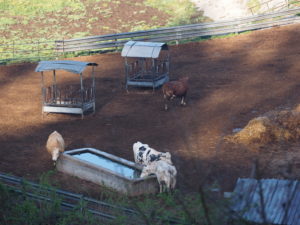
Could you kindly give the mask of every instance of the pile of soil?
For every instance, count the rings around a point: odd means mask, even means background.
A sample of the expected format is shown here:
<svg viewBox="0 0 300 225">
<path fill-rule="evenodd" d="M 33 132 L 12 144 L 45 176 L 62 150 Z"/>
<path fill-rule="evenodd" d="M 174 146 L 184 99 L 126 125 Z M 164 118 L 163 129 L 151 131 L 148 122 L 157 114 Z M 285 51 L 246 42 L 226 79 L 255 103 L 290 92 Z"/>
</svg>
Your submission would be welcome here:
<svg viewBox="0 0 300 225">
<path fill-rule="evenodd" d="M 299 107 L 295 110 L 289 110 L 273 111 L 269 112 L 262 116 L 250 120 L 246 127 L 234 135 L 225 137 L 226 140 L 234 142 L 241 143 L 248 145 L 254 144 L 263 145 L 274 143 L 284 142 L 286 143 L 298 141 L 300 137 L 300 116 Z"/>
</svg>

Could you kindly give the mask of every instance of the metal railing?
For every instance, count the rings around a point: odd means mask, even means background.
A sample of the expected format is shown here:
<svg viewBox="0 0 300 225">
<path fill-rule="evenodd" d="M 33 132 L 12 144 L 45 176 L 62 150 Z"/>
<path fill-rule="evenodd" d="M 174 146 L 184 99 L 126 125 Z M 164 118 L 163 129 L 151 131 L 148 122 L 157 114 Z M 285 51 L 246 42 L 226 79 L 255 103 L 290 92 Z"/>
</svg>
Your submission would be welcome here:
<svg viewBox="0 0 300 225">
<path fill-rule="evenodd" d="M 9 44 L 0 44 L 0 64 L 2 63 L 9 62 L 30 61 L 39 61 L 42 59 L 46 59 L 51 58 L 58 57 L 55 50 L 55 41 L 51 41 L 31 42 L 15 42 L 15 41 Z"/>
<path fill-rule="evenodd" d="M 30 61 L 43 59 L 65 57 L 69 52 L 75 55 L 79 55 L 83 53 L 113 51 L 120 49 L 128 40 L 162 42 L 177 42 L 184 40 L 214 36 L 225 35 L 229 34 L 268 28 L 285 25 L 299 23 L 300 21 L 300 7 L 291 9 L 276 12 L 220 22 L 214 22 L 162 28 L 149 30 L 96 36 L 65 40 L 59 40 L 46 42 L 30 43 L 5 45 L 0 45 L 0 62 L 17 61 Z"/>
<path fill-rule="evenodd" d="M 90 198 L 80 194 L 77 194 L 47 186 L 34 183 L 15 176 L 7 175 L 9 174 L 0 173 L 0 182 L 6 186 L 12 191 L 24 195 L 30 199 L 39 202 L 54 202 L 56 197 L 60 200 L 60 204 L 63 210 L 73 210 L 79 207 L 81 211 L 82 210 L 86 210 L 92 214 L 101 221 L 105 222 L 114 220 L 121 216 L 125 216 L 126 220 L 126 224 L 143 224 L 143 220 L 139 212 L 129 208 Z M 185 224 L 173 218 L 170 218 L 166 221 L 166 224 Z"/>
<path fill-rule="evenodd" d="M 196 24 L 174 27 L 162 28 L 150 30 L 116 34 L 96 36 L 65 40 L 57 40 L 55 43 L 56 51 L 61 53 L 92 50 L 112 50 L 123 46 L 127 41 L 131 40 L 144 41 L 165 42 L 178 41 L 202 37 L 222 35 L 233 33 L 238 33 L 246 31 L 269 28 L 271 27 L 296 23 L 300 23 L 300 17 L 294 15 L 300 13 L 300 7 L 279 12 L 260 15 L 243 18 L 236 20 Z"/>
</svg>

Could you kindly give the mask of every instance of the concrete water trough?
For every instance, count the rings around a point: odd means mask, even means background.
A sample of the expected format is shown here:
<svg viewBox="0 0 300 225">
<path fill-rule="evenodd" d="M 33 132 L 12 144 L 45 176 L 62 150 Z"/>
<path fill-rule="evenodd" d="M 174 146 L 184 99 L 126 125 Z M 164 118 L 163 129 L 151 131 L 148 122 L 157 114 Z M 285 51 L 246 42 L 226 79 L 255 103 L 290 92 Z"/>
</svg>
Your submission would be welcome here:
<svg viewBox="0 0 300 225">
<path fill-rule="evenodd" d="M 130 196 L 135 196 L 143 194 L 157 193 L 159 189 L 157 179 L 154 175 L 148 177 L 140 178 L 140 175 L 142 170 L 142 166 L 138 164 L 94 148 L 81 148 L 79 149 L 69 150 L 60 155 L 56 165 L 58 171 L 101 185 L 111 188 L 117 191 Z"/>
</svg>

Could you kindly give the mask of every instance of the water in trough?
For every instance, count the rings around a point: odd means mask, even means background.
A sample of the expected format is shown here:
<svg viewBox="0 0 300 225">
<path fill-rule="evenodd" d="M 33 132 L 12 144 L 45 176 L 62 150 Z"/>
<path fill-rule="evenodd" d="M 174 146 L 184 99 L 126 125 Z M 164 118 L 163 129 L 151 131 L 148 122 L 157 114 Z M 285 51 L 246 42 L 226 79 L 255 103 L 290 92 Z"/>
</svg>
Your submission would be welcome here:
<svg viewBox="0 0 300 225">
<path fill-rule="evenodd" d="M 80 153 L 72 155 L 74 157 L 102 167 L 112 171 L 128 178 L 139 178 L 140 176 L 140 172 L 135 169 L 125 165 L 121 164 L 110 159 L 90 152 L 80 152 Z"/>
</svg>

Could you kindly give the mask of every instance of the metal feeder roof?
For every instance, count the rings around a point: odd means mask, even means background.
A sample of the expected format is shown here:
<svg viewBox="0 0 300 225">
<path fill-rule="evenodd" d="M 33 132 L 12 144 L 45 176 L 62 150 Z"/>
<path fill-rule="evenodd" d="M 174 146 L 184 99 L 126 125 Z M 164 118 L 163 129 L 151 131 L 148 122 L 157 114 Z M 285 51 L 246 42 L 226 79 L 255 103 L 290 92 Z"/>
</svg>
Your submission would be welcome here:
<svg viewBox="0 0 300 225">
<path fill-rule="evenodd" d="M 78 74 L 82 73 L 86 67 L 87 66 L 97 66 L 97 64 L 95 63 L 86 62 L 76 61 L 64 60 L 60 60 L 62 61 L 42 61 L 40 62 L 35 70 L 37 72 L 47 71 L 54 70 L 65 70 L 73 73 Z"/>
<path fill-rule="evenodd" d="M 126 42 L 122 51 L 121 56 L 126 57 L 132 57 L 151 58 L 158 58 L 159 55 L 161 50 L 167 50 L 168 48 L 167 44 L 163 43 L 155 42 L 150 42 L 132 41 L 128 41 L 127 44 Z"/>
</svg>

